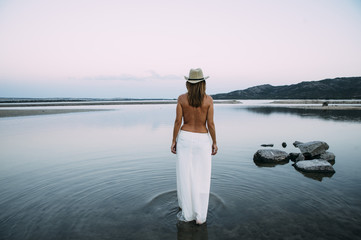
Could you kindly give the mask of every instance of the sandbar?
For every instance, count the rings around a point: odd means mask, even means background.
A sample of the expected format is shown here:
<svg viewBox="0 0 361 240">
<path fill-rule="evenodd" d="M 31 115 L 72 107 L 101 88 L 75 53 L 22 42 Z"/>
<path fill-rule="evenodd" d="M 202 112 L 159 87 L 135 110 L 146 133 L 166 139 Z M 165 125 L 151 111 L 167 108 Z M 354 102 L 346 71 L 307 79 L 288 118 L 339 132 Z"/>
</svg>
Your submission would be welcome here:
<svg viewBox="0 0 361 240">
<path fill-rule="evenodd" d="M 108 111 L 108 109 L 0 109 L 0 118 L 7 117 L 19 117 L 23 116 L 42 115 L 58 114 L 71 113 L 82 112 L 101 111 Z"/>
<path fill-rule="evenodd" d="M 285 104 L 282 107 L 286 108 L 301 109 L 324 110 L 361 110 L 361 100 L 278 100 L 270 103 L 271 105 L 274 104 Z M 327 106 L 323 106 L 324 103 L 327 103 Z"/>
<path fill-rule="evenodd" d="M 333 105 L 331 106 L 297 106 L 286 106 L 284 107 L 291 108 L 306 109 L 321 110 L 325 111 L 330 110 L 361 110 L 361 106 L 349 106 L 337 105 Z"/>
<path fill-rule="evenodd" d="M 25 102 L 17 103 L 19 102 L 5 103 L 0 103 L 0 109 L 3 107 L 50 107 L 79 106 L 93 106 L 100 105 L 98 106 L 107 105 L 143 105 L 166 104 L 176 104 L 178 100 L 164 100 L 160 101 L 92 101 L 70 102 Z M 215 105 L 216 104 L 238 104 L 242 103 L 237 100 L 214 100 Z"/>
</svg>

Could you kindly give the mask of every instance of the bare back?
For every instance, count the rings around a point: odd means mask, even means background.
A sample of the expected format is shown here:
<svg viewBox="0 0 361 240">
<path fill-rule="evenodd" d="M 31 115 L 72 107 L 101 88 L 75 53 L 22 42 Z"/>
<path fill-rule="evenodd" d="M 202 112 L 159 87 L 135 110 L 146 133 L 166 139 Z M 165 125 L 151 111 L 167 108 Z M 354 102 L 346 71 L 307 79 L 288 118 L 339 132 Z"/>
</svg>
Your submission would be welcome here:
<svg viewBox="0 0 361 240">
<path fill-rule="evenodd" d="M 198 108 L 190 106 L 187 98 L 187 94 L 184 94 L 179 97 L 179 101 L 182 107 L 183 125 L 181 128 L 182 130 L 186 131 L 202 133 L 207 133 L 208 131 L 207 126 L 208 114 L 210 107 L 213 107 L 213 101 L 211 97 L 207 95 L 206 94 L 202 103 L 202 106 L 198 107 Z"/>
<path fill-rule="evenodd" d="M 214 120 L 214 111 L 213 100 L 211 96 L 205 95 L 201 106 L 196 108 L 189 105 L 188 101 L 187 94 L 179 95 L 176 110 L 176 116 L 174 124 L 173 132 L 173 136 L 171 148 L 172 153 L 176 154 L 176 142 L 179 130 L 180 129 L 191 132 L 200 133 L 205 133 L 209 132 L 212 139 L 212 155 L 216 154 L 218 150 L 216 138 L 216 132 Z M 183 126 L 181 125 L 183 121 Z"/>
</svg>

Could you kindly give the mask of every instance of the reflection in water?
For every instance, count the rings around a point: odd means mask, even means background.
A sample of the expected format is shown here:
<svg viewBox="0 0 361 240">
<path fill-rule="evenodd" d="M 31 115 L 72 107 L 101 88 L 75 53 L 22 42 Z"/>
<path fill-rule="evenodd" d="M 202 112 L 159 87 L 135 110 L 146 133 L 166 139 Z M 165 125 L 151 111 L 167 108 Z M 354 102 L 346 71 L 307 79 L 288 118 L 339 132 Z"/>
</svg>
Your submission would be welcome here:
<svg viewBox="0 0 361 240">
<path fill-rule="evenodd" d="M 305 177 L 313 179 L 321 182 L 323 179 L 324 178 L 330 178 L 335 174 L 333 173 L 309 173 L 296 170 L 301 173 L 305 176 Z"/>
<path fill-rule="evenodd" d="M 260 162 L 256 160 L 253 160 L 256 166 L 261 167 L 274 167 L 278 165 L 284 165 L 289 163 L 289 161 L 284 161 L 276 163 L 266 163 Z"/>
<path fill-rule="evenodd" d="M 267 106 L 257 106 L 255 107 L 250 107 L 246 108 L 248 111 L 256 113 L 268 115 L 274 113 L 278 113 L 293 114 L 298 115 L 302 117 L 311 117 L 324 119 L 328 120 L 339 121 L 361 121 L 361 115 L 359 110 L 327 110 L 329 109 L 321 110 L 316 109 L 298 108 L 281 107 Z"/>
<path fill-rule="evenodd" d="M 308 173 L 296 170 L 297 171 L 301 173 L 306 177 L 319 181 L 323 181 L 321 180 L 325 177 L 330 178 L 335 174 L 333 173 Z M 276 166 L 279 165 L 285 165 L 289 163 L 289 160 L 288 162 L 270 163 L 265 163 L 259 162 L 254 160 L 254 164 L 259 167 L 267 167 L 271 168 Z M 334 165 L 334 160 L 333 163 Z"/>
<path fill-rule="evenodd" d="M 189 222 L 183 222 L 179 221 L 177 224 L 177 240 L 208 240 L 208 234 L 207 223 L 205 223 L 201 225 L 196 225 L 195 221 Z"/>
<path fill-rule="evenodd" d="M 180 209 L 179 209 L 177 197 L 177 190 L 167 191 L 168 192 L 161 193 L 155 196 L 147 203 L 143 207 L 141 211 L 145 214 L 151 216 L 153 219 L 157 219 L 157 222 L 162 224 L 171 226 L 177 218 L 176 216 Z M 225 204 L 223 200 L 217 195 L 211 192 L 209 198 L 209 204 L 207 218 L 207 223 L 211 223 L 223 212 L 225 208 Z"/>
<path fill-rule="evenodd" d="M 360 203 L 361 178 L 359 172 L 361 165 L 359 161 L 361 122 L 329 121 L 315 117 L 303 118 L 284 113 L 263 115 L 245 109 L 237 105 L 219 105 L 215 105 L 220 151 L 212 160 L 212 179 L 207 225 L 197 226 L 193 223 L 177 223 L 178 204 L 176 195 L 175 156 L 170 153 L 169 145 L 174 117 L 174 105 L 120 106 L 113 111 L 103 111 L 0 119 L 0 239 L 58 239 L 176 239 L 255 239 L 358 239 L 360 235 L 361 208 Z M 272 168 L 256 165 L 251 158 L 261 142 L 277 143 L 320 139 L 328 141 L 338 159 L 336 175 L 306 174 L 297 172 L 290 163 Z M 290 143 L 285 150 L 290 152 L 295 149 Z"/>
<path fill-rule="evenodd" d="M 295 170 L 301 173 L 306 177 L 319 181 L 323 181 L 321 180 L 325 177 L 330 178 L 335 174 L 333 173 L 309 173 L 300 171 L 296 169 Z M 262 168 L 263 167 L 273 168 L 274 167 L 278 165 L 285 165 L 289 163 L 289 161 L 287 161 L 276 163 L 266 163 L 260 162 L 256 160 L 253 160 L 255 165 Z M 333 165 L 336 162 L 334 161 L 329 162 Z"/>
</svg>

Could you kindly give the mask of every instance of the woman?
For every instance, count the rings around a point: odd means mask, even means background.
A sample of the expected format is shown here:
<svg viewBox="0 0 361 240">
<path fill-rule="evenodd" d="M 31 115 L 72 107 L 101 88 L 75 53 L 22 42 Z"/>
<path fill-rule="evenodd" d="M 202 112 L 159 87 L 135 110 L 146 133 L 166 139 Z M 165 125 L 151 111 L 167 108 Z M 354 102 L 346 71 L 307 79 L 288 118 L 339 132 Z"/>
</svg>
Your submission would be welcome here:
<svg viewBox="0 0 361 240">
<path fill-rule="evenodd" d="M 176 116 L 173 133 L 173 138 L 171 148 L 172 153 L 177 154 L 177 193 L 179 206 L 182 210 L 178 215 L 179 219 L 183 221 L 191 221 L 195 220 L 197 224 L 201 224 L 205 222 L 207 216 L 210 187 L 211 169 L 211 155 L 215 155 L 218 150 L 216 139 L 216 134 L 213 116 L 214 116 L 213 99 L 205 93 L 206 85 L 205 81 L 208 77 L 203 77 L 202 69 L 190 69 L 189 77 L 185 77 L 188 93 L 179 96 L 176 109 Z M 209 136 L 211 136 L 212 144 Z"/>
</svg>

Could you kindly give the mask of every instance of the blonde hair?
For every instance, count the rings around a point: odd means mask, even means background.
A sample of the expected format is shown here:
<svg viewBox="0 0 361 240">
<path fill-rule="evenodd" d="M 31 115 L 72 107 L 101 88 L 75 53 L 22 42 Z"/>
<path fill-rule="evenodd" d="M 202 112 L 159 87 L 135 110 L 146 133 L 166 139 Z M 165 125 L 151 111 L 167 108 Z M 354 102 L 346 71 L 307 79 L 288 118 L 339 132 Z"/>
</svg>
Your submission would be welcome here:
<svg viewBox="0 0 361 240">
<path fill-rule="evenodd" d="M 202 105 L 204 97 L 207 94 L 205 93 L 206 87 L 206 82 L 204 81 L 202 81 L 194 84 L 187 82 L 186 81 L 186 85 L 188 92 L 188 101 L 190 106 L 195 107 L 199 107 Z"/>
</svg>

